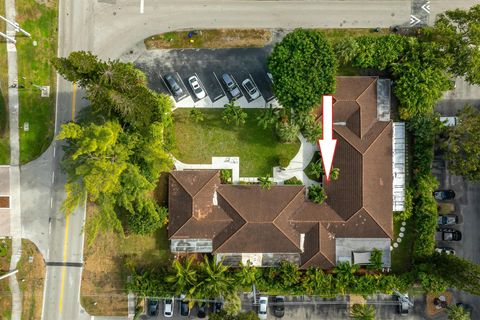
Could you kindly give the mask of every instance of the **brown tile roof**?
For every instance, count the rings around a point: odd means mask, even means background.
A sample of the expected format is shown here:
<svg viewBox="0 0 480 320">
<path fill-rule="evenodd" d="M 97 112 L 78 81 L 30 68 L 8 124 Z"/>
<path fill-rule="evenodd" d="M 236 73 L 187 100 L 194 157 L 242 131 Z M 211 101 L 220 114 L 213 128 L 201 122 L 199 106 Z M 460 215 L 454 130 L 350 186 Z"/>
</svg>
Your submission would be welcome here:
<svg viewBox="0 0 480 320">
<path fill-rule="evenodd" d="M 334 122 L 338 122 L 334 127 L 334 136 L 338 141 L 333 165 L 340 169 L 339 180 L 324 183 L 328 197 L 326 203 L 319 205 L 305 199 L 305 188 L 301 186 L 275 186 L 270 190 L 263 190 L 259 186 L 233 185 L 220 185 L 218 170 L 184 171 L 173 172 L 170 177 L 169 192 L 170 221 L 169 226 L 169 238 L 204 238 L 213 240 L 213 252 L 232 253 L 300 253 L 301 267 L 318 266 L 329 269 L 335 265 L 335 239 L 340 237 L 359 238 L 381 238 L 393 236 L 392 213 L 392 123 L 378 121 L 376 117 L 376 77 L 337 77 L 337 91 L 334 96 Z M 321 122 L 321 108 L 314 110 Z M 303 253 L 300 238 L 304 234 Z"/>
</svg>

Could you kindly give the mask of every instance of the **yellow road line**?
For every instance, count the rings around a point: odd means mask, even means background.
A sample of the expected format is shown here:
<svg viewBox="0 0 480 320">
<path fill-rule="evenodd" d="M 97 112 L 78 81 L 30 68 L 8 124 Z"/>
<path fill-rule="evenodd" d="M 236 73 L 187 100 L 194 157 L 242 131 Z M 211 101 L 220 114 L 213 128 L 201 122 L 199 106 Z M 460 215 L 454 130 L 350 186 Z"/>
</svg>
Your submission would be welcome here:
<svg viewBox="0 0 480 320">
<path fill-rule="evenodd" d="M 66 268 L 64 265 L 62 268 L 61 281 L 61 285 L 59 301 L 59 313 L 60 317 L 61 317 L 63 309 L 63 303 L 65 283 L 65 278 Z M 68 236 L 69 234 L 69 225 L 70 215 L 69 213 L 66 217 L 65 235 L 64 239 L 63 254 L 63 262 L 66 262 L 67 260 Z M 76 87 L 77 89 L 76 83 L 73 83 L 72 88 L 72 121 L 76 120 L 75 119 L 76 101 Z"/>
</svg>

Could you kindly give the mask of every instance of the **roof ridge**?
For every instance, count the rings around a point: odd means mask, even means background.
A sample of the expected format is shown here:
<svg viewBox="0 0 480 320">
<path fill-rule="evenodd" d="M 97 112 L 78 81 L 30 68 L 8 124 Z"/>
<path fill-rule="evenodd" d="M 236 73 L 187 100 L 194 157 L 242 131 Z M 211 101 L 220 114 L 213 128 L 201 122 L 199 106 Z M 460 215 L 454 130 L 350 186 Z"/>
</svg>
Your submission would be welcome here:
<svg viewBox="0 0 480 320">
<path fill-rule="evenodd" d="M 302 262 L 302 267 L 303 266 L 312 260 L 320 251 L 320 229 L 319 230 L 318 244 L 318 248 L 319 248 L 317 252 L 311 256 L 308 260 L 303 263 Z M 320 228 L 320 223 L 321 222 L 317 222 L 314 226 L 311 227 L 313 228 L 317 227 Z M 311 230 L 310 228 L 309 231 Z"/>
<path fill-rule="evenodd" d="M 364 209 L 366 213 L 367 211 L 367 213 L 377 225 L 385 234 L 386 235 L 391 239 L 393 239 L 393 237 L 389 236 L 388 232 L 380 225 L 374 217 L 375 216 L 371 215 L 369 211 L 365 208 Z"/>
<path fill-rule="evenodd" d="M 389 120 L 379 133 L 372 141 L 367 147 L 364 153 L 368 152 L 371 147 L 379 138 L 384 132 L 389 125 L 393 123 L 393 121 L 391 120 Z M 378 123 L 382 123 L 384 121 L 377 121 Z M 363 157 L 363 154 L 362 155 Z"/>
<path fill-rule="evenodd" d="M 184 190 L 188 194 L 193 198 L 193 196 L 187 189 L 177 178 L 174 174 L 171 174 L 177 182 Z M 173 171 L 176 172 L 178 171 Z"/>
<path fill-rule="evenodd" d="M 373 83 L 376 83 L 379 77 L 377 76 L 365 76 L 369 78 L 374 78 L 370 84 L 362 91 L 363 92 L 359 94 L 355 100 L 360 107 L 360 104 L 358 102 L 358 101 L 363 94 L 371 87 Z"/>
<path fill-rule="evenodd" d="M 240 227 L 228 237 L 223 241 L 223 243 L 214 251 L 216 252 L 223 246 L 224 246 L 226 242 L 230 239 L 248 224 L 244 217 L 240 214 L 238 210 L 227 198 L 222 195 L 220 191 L 216 192 L 232 207 L 237 215 L 243 222 L 242 226 Z M 234 222 L 232 219 L 232 223 Z"/>
<path fill-rule="evenodd" d="M 215 170 L 214 173 L 203 185 L 195 194 L 196 195 L 192 195 L 192 198 L 195 198 L 207 185 L 211 180 L 212 182 L 212 179 L 216 177 L 217 173 L 219 172 L 219 170 Z M 215 189 L 214 192 L 216 191 Z"/>
<path fill-rule="evenodd" d="M 290 206 L 294 200 L 296 200 L 299 195 L 303 195 L 302 194 L 305 189 L 305 186 L 303 186 L 288 203 L 280 212 L 271 223 L 273 225 L 284 235 L 288 238 L 288 240 L 298 248 L 299 247 L 295 244 L 294 240 L 291 239 L 289 235 L 288 235 L 275 223 L 280 216 L 285 212 L 286 208 Z M 290 219 L 289 220 L 288 218 L 287 223 L 290 224 Z M 292 228 L 293 230 L 298 233 L 293 227 Z"/>
<path fill-rule="evenodd" d="M 343 134 L 338 131 L 335 130 L 335 124 L 334 127 L 333 127 L 336 133 L 338 134 L 351 146 L 361 155 L 363 155 L 362 151 L 357 148 L 354 144 L 350 143 L 349 139 L 343 135 Z M 352 132 L 355 137 L 360 140 L 361 140 L 361 138 L 357 138 L 359 137 L 352 131 L 347 127 L 348 130 L 348 131 Z M 346 127 L 346 126 L 340 126 L 342 127 Z"/>
<path fill-rule="evenodd" d="M 179 180 L 172 174 L 170 174 L 186 193 L 190 196 L 191 200 L 191 214 L 189 218 L 182 224 L 180 228 L 179 228 L 169 237 L 170 239 L 176 235 L 190 220 L 194 218 L 193 211 L 194 213 L 194 204 L 193 197 L 191 194 Z"/>
</svg>

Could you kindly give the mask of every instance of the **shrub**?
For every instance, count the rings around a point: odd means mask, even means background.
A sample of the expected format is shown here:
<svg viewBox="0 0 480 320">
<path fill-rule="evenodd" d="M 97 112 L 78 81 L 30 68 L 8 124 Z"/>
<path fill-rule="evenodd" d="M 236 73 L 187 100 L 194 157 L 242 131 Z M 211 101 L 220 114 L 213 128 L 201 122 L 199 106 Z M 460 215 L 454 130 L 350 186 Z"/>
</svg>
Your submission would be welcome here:
<svg viewBox="0 0 480 320">
<path fill-rule="evenodd" d="M 293 177 L 289 179 L 284 181 L 284 185 L 303 185 L 302 181 L 298 179 L 298 178 L 294 176 L 295 177 Z"/>
<path fill-rule="evenodd" d="M 244 125 L 248 116 L 248 115 L 241 107 L 234 104 L 234 101 L 232 101 L 227 104 L 225 104 L 222 118 L 227 125 L 232 123 L 238 126 Z"/>
<path fill-rule="evenodd" d="M 136 234 L 142 235 L 146 235 L 151 234 L 164 224 L 166 223 L 168 213 L 168 209 L 164 207 L 159 207 L 155 202 L 151 201 L 147 201 L 140 210 L 128 215 L 128 226 L 130 231 Z"/>
<path fill-rule="evenodd" d="M 290 163 L 290 158 L 285 156 L 286 155 L 280 155 L 279 158 L 278 163 L 279 161 L 279 166 L 282 168 L 287 168 Z"/>
<path fill-rule="evenodd" d="M 220 172 L 220 179 L 222 184 L 231 184 L 232 182 L 232 170 L 230 169 L 221 169 Z"/>
<path fill-rule="evenodd" d="M 204 121 L 204 116 L 203 112 L 199 110 L 194 107 L 189 113 L 189 117 L 194 121 L 198 123 Z"/>
<path fill-rule="evenodd" d="M 294 123 L 286 121 L 287 122 L 278 122 L 276 126 L 276 132 L 278 137 L 281 142 L 286 143 L 290 143 L 296 141 L 298 133 L 299 133 L 300 129 L 298 125 Z"/>
<path fill-rule="evenodd" d="M 394 221 L 399 222 L 408 220 L 412 215 L 413 213 L 413 190 L 411 186 L 410 186 L 406 188 L 405 193 L 404 207 L 404 211 L 400 211 L 394 212 Z"/>
<path fill-rule="evenodd" d="M 315 119 L 311 116 L 307 118 L 307 119 L 304 126 L 303 125 L 302 133 L 306 140 L 312 144 L 316 144 L 318 140 L 322 138 L 323 131 L 320 123 L 315 122 Z"/>
<path fill-rule="evenodd" d="M 324 202 L 327 198 L 327 196 L 323 187 L 318 185 L 313 185 L 308 188 L 308 195 L 309 199 L 318 204 L 320 204 Z"/>
</svg>

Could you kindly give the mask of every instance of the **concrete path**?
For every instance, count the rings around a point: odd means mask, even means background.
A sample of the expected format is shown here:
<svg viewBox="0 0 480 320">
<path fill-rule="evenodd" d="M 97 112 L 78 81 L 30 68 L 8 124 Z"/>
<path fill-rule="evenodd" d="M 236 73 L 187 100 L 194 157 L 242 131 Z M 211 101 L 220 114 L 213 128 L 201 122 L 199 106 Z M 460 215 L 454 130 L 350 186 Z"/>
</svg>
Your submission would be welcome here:
<svg viewBox="0 0 480 320">
<path fill-rule="evenodd" d="M 10 264 L 10 269 L 15 270 L 21 255 L 21 237 L 22 239 L 21 226 L 20 193 L 20 161 L 19 154 L 20 150 L 19 145 L 19 104 L 17 82 L 18 84 L 17 57 L 16 48 L 14 44 L 8 42 L 7 47 L 8 75 L 8 82 L 9 86 L 8 93 L 9 124 L 10 132 L 10 151 L 11 155 L 10 164 L 10 231 L 12 239 L 12 254 Z M 16 276 L 11 276 L 9 280 L 10 289 L 12 297 L 12 311 L 11 320 L 20 320 L 22 312 L 22 297 Z M 6 18 L 14 22 L 16 16 L 14 0 L 5 0 L 5 6 Z M 7 23 L 7 34 L 14 38 L 16 33 L 12 26 Z"/>
<path fill-rule="evenodd" d="M 235 184 L 239 183 L 240 179 L 239 174 L 239 161 L 240 161 L 239 157 L 212 157 L 212 161 L 211 164 L 187 164 L 180 161 L 174 158 L 174 163 L 176 170 L 201 169 L 205 170 L 208 169 L 232 169 L 232 182 Z"/>
<path fill-rule="evenodd" d="M 308 178 L 304 171 L 310 162 L 314 154 L 318 150 L 317 146 L 309 142 L 300 134 L 297 136 L 301 143 L 299 150 L 295 156 L 290 162 L 286 168 L 282 169 L 279 167 L 274 167 L 273 172 L 273 178 L 274 182 L 282 184 L 284 181 L 289 179 L 295 176 L 298 179 L 303 182 L 306 187 L 308 187 L 314 184 L 319 184 L 319 183 Z"/>
</svg>

